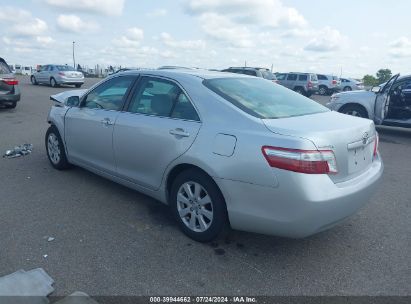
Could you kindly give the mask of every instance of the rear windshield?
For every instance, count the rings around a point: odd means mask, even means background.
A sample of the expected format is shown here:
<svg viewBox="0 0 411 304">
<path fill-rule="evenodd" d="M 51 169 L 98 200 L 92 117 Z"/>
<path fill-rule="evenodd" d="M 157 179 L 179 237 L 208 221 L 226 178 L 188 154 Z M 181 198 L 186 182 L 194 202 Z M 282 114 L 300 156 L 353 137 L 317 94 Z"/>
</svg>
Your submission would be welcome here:
<svg viewBox="0 0 411 304">
<path fill-rule="evenodd" d="M 60 71 L 75 71 L 75 69 L 73 67 L 65 65 L 59 65 L 55 67 Z"/>
<path fill-rule="evenodd" d="M 311 77 L 311 81 L 318 81 L 317 75 L 313 74 L 309 75 L 311 76 L 310 79 Z"/>
<path fill-rule="evenodd" d="M 11 71 L 8 65 L 2 60 L 0 60 L 0 74 L 7 74 L 11 73 Z"/>
<path fill-rule="evenodd" d="M 276 76 L 272 73 L 270 71 L 264 70 L 260 70 L 260 72 L 261 72 L 264 79 L 271 80 L 277 80 Z"/>
<path fill-rule="evenodd" d="M 318 103 L 282 86 L 271 83 L 259 78 L 252 79 L 236 78 L 217 78 L 213 79 L 204 80 L 203 84 L 208 88 L 220 96 L 245 112 L 258 118 L 269 119 L 283 118 L 325 112 L 330 111 Z"/>
</svg>

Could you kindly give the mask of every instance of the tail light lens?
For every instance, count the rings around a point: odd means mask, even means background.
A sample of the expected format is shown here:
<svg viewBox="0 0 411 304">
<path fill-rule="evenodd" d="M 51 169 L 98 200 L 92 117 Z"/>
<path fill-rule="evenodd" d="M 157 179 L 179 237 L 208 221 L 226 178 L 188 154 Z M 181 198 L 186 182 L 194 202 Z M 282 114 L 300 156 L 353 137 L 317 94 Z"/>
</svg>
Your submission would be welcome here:
<svg viewBox="0 0 411 304">
<path fill-rule="evenodd" d="M 376 133 L 374 143 L 373 159 L 375 159 L 377 157 L 378 153 L 379 140 L 379 136 L 377 132 Z"/>
<path fill-rule="evenodd" d="M 337 80 L 332 80 L 332 84 L 335 85 L 337 84 Z"/>
<path fill-rule="evenodd" d="M 307 86 L 308 88 L 312 88 L 313 86 L 312 82 L 310 81 L 309 81 Z"/>
<path fill-rule="evenodd" d="M 8 85 L 18 85 L 18 83 L 19 83 L 17 79 L 13 78 L 0 78 L 0 82 L 1 81 Z"/>
<path fill-rule="evenodd" d="M 338 174 L 336 158 L 332 150 L 302 150 L 268 146 L 262 146 L 262 152 L 268 163 L 272 167 L 300 173 L 313 174 Z"/>
</svg>

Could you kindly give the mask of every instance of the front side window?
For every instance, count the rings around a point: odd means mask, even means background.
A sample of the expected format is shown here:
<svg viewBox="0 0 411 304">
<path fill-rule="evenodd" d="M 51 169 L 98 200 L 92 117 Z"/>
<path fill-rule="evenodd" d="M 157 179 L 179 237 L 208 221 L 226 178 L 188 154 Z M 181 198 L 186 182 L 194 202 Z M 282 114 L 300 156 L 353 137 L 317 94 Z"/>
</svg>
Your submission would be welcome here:
<svg viewBox="0 0 411 304">
<path fill-rule="evenodd" d="M 330 110 L 314 101 L 292 91 L 284 87 L 278 86 L 274 86 L 270 83 L 260 78 L 251 79 L 231 78 L 218 78 L 214 79 L 203 80 L 203 84 L 208 88 L 245 112 L 258 118 L 269 119 L 283 118 L 325 112 Z"/>
<path fill-rule="evenodd" d="M 271 80 L 277 80 L 276 76 L 274 74 L 267 70 L 260 70 L 264 79 Z"/>
<path fill-rule="evenodd" d="M 286 74 L 278 74 L 276 75 L 277 79 L 278 80 L 285 80 L 286 76 Z"/>
<path fill-rule="evenodd" d="M 327 77 L 324 75 L 317 75 L 318 79 L 321 80 L 327 80 Z"/>
<path fill-rule="evenodd" d="M 192 104 L 179 86 L 172 82 L 164 79 L 147 77 L 143 77 L 139 89 L 133 97 L 130 103 L 128 111 L 134 113 L 138 113 L 163 117 L 169 117 L 190 120 L 199 120 L 198 116 Z"/>
<path fill-rule="evenodd" d="M 258 75 L 257 74 L 255 70 L 244 70 L 242 73 L 246 75 L 254 76 Z"/>
<path fill-rule="evenodd" d="M 114 78 L 103 83 L 90 92 L 83 101 L 82 106 L 88 108 L 96 109 L 113 110 L 118 111 L 122 108 L 126 94 L 130 88 L 135 78 L 131 76 L 123 76 Z"/>
</svg>

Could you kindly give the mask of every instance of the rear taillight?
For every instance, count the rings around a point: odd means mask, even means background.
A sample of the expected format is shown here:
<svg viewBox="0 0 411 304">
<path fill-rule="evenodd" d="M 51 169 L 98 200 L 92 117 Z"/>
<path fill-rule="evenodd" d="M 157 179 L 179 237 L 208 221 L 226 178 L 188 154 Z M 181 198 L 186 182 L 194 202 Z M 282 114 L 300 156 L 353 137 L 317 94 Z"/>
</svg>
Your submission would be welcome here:
<svg viewBox="0 0 411 304">
<path fill-rule="evenodd" d="M 379 136 L 377 132 L 376 133 L 374 143 L 373 159 L 375 159 L 377 157 L 378 153 L 379 140 Z"/>
<path fill-rule="evenodd" d="M 63 76 L 65 76 L 65 73 L 63 72 L 59 72 L 58 75 Z"/>
<path fill-rule="evenodd" d="M 312 174 L 338 174 L 336 158 L 332 150 L 302 150 L 268 146 L 262 146 L 262 152 L 268 163 L 272 167 L 301 173 Z"/>
<path fill-rule="evenodd" d="M 7 84 L 8 85 L 18 85 L 18 83 L 19 83 L 17 79 L 13 78 L 0 78 L 0 82 L 1 81 Z"/>
<path fill-rule="evenodd" d="M 337 84 L 337 80 L 332 80 L 332 84 L 335 85 Z"/>
<path fill-rule="evenodd" d="M 308 88 L 312 88 L 313 86 L 312 82 L 310 80 L 307 85 Z"/>
</svg>

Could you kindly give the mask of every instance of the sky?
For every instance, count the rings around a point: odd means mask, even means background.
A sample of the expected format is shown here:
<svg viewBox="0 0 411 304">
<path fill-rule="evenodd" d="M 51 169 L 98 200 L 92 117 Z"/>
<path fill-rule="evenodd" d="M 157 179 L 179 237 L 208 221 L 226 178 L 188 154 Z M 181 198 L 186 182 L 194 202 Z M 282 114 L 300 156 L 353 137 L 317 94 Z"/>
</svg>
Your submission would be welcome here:
<svg viewBox="0 0 411 304">
<path fill-rule="evenodd" d="M 313 0 L 141 0 L 0 0 L 0 55 L 10 64 L 35 65 L 51 63 L 73 65 L 72 48 L 74 40 L 76 63 L 93 68 L 96 64 L 104 65 L 154 68 L 164 65 L 174 65 L 218 69 L 242 65 L 265 67 L 281 72 L 313 72 L 360 78 L 366 74 L 375 74 L 379 68 L 389 68 L 395 73 L 411 73 L 411 1 L 407 0 L 347 0 L 343 1 Z"/>
</svg>

